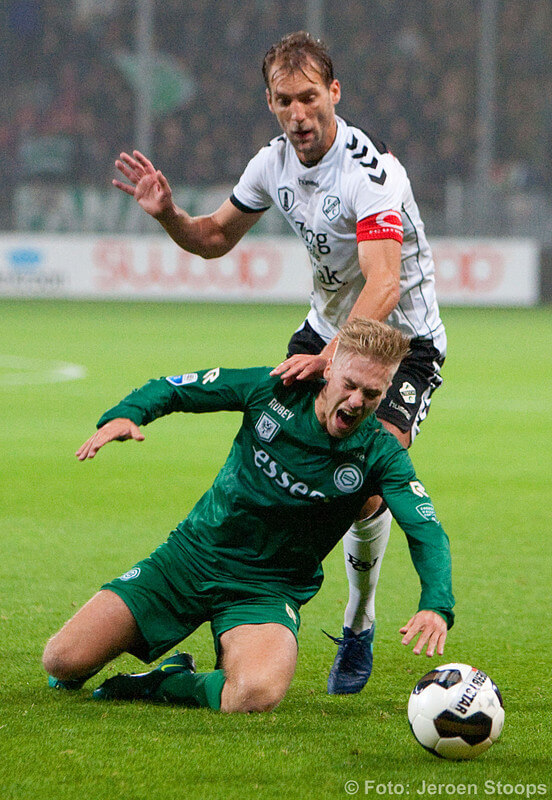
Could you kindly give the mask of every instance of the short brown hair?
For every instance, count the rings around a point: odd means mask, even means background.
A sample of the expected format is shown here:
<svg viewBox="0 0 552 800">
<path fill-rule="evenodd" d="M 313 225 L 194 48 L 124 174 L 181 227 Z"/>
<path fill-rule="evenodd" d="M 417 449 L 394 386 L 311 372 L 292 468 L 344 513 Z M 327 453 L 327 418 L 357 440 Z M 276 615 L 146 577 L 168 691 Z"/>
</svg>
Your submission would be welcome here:
<svg viewBox="0 0 552 800">
<path fill-rule="evenodd" d="M 334 356 L 339 352 L 351 352 L 366 357 L 371 357 L 387 365 L 392 365 L 400 363 L 410 351 L 410 342 L 409 338 L 396 329 L 382 322 L 365 318 L 356 317 L 346 322 L 338 333 L 338 344 Z"/>
<path fill-rule="evenodd" d="M 305 31 L 298 31 L 285 36 L 278 42 L 272 45 L 264 57 L 262 69 L 266 86 L 270 90 L 269 78 L 271 68 L 277 61 L 285 72 L 304 71 L 309 66 L 309 62 L 313 62 L 321 76 L 327 88 L 334 80 L 333 64 L 326 45 L 319 39 L 315 39 L 312 35 Z"/>
</svg>

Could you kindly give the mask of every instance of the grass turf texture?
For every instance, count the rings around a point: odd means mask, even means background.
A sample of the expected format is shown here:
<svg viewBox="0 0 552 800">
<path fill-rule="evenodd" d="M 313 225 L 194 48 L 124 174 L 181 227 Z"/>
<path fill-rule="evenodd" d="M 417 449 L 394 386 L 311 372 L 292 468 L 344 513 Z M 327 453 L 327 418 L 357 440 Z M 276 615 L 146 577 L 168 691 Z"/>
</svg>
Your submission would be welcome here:
<svg viewBox="0 0 552 800">
<path fill-rule="evenodd" d="M 327 697 L 324 684 L 336 648 L 319 629 L 339 634 L 347 591 L 340 544 L 325 562 L 326 580 L 318 596 L 303 608 L 297 673 L 288 695 L 274 714 L 230 717 L 207 710 L 90 701 L 91 689 L 117 670 L 142 670 L 141 663 L 125 655 L 73 696 L 49 690 L 39 662 L 44 642 L 104 581 L 125 571 L 160 543 L 210 483 L 224 459 L 240 420 L 237 414 L 172 416 L 147 427 L 144 443 L 112 444 L 90 463 L 78 464 L 73 451 L 90 435 L 101 412 L 148 378 L 215 366 L 277 364 L 305 309 L 291 306 L 259 306 L 29 302 L 1 302 L 1 355 L 84 364 L 85 379 L 46 384 L 5 385 L 12 372 L 0 367 L 2 470 L 0 513 L 3 547 L 0 588 L 2 683 L 0 689 L 0 797 L 4 800 L 106 800 L 257 798 L 346 798 L 346 781 L 359 782 L 358 796 L 382 796 L 363 781 L 393 785 L 393 795 L 431 796 L 431 784 L 442 784 L 441 795 L 500 795 L 502 785 L 544 784 L 551 795 L 549 710 L 552 701 L 549 645 L 550 507 L 549 478 L 552 471 L 552 439 L 546 409 L 550 410 L 551 326 L 549 310 L 444 310 L 450 354 L 444 369 L 445 381 L 411 453 L 452 542 L 457 619 L 443 658 L 416 657 L 400 644 L 398 629 L 415 610 L 419 592 L 403 534 L 395 526 L 380 578 L 374 673 L 365 691 L 353 697 Z M 504 694 L 506 725 L 500 741 L 474 762 L 454 763 L 437 760 L 417 745 L 408 728 L 406 706 L 411 688 L 429 668 L 450 661 L 470 662 L 489 672 Z M 201 671 L 213 668 L 213 653 L 207 625 L 186 641 Z"/>
</svg>

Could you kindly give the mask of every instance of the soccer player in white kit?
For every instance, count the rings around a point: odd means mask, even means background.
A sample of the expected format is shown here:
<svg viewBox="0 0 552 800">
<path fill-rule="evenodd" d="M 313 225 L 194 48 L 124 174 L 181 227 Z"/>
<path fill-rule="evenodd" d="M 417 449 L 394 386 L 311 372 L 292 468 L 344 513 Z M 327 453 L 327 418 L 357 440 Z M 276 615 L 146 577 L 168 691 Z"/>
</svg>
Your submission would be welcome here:
<svg viewBox="0 0 552 800">
<path fill-rule="evenodd" d="M 326 46 L 303 31 L 288 35 L 270 48 L 263 62 L 267 101 L 283 131 L 250 161 L 230 197 L 211 215 L 192 217 L 173 203 L 171 189 L 164 175 L 140 152 L 123 153 L 115 165 L 130 183 L 114 180 L 113 185 L 130 195 L 157 220 L 180 247 L 208 259 L 225 255 L 272 205 L 276 205 L 309 251 L 313 277 L 310 312 L 289 343 L 287 357 L 274 371 L 285 384 L 320 377 L 335 350 L 337 331 L 348 318 L 365 317 L 385 321 L 410 336 L 411 352 L 402 362 L 377 416 L 405 447 L 409 447 L 428 411 L 432 392 L 441 384 L 440 369 L 445 358 L 446 337 L 435 296 L 433 259 L 405 169 L 382 143 L 335 115 L 341 92 Z M 391 515 L 379 496 L 369 499 L 360 518 L 344 537 L 345 566 L 349 583 L 349 598 L 344 617 L 343 636 L 334 639 L 339 648 L 328 679 L 329 694 L 359 693 L 372 671 L 372 648 L 375 629 L 375 593 L 382 559 L 390 533 Z"/>
</svg>

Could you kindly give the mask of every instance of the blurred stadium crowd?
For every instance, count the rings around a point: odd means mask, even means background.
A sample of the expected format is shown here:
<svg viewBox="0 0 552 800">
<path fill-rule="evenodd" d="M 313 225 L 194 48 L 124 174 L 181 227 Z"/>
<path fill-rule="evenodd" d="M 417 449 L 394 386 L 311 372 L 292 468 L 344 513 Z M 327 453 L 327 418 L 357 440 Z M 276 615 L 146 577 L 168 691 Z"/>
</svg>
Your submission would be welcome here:
<svg viewBox="0 0 552 800">
<path fill-rule="evenodd" d="M 135 2 L 124 0 L 4 0 L 0 14 L 3 44 L 0 50 L 0 67 L 4 79 L 0 105 L 0 172 L 4 190 L 0 203 L 0 227 L 11 227 L 10 190 L 18 183 L 40 180 L 104 186 L 109 183 L 118 152 L 134 147 L 134 97 L 139 85 L 130 56 L 135 44 Z M 432 209 L 442 204 L 446 181 L 474 179 L 476 79 L 479 1 L 456 3 L 447 0 L 347 0 L 341 3 L 324 3 L 324 31 L 344 93 L 338 112 L 383 139 L 407 167 L 420 203 Z M 284 33 L 305 27 L 305 3 L 298 0 L 161 0 L 157 0 L 155 18 L 155 48 L 166 69 L 159 76 L 157 112 L 151 157 L 174 184 L 202 185 L 233 184 L 249 158 L 279 130 L 265 105 L 261 63 L 266 49 Z M 503 0 L 499 5 L 496 163 L 493 180 L 516 189 L 552 189 L 552 62 L 550 55 L 552 5 L 549 0 Z"/>
</svg>

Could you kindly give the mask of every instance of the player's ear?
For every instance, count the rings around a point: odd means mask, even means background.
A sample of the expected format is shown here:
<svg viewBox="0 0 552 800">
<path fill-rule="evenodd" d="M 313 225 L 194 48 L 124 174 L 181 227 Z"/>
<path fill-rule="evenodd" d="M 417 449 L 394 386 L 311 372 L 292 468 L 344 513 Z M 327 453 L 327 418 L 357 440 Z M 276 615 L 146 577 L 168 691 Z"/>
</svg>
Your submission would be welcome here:
<svg viewBox="0 0 552 800">
<path fill-rule="evenodd" d="M 331 99 L 334 105 L 338 105 L 336 104 L 339 103 L 341 96 L 341 87 L 339 81 L 335 78 L 330 85 L 329 90 Z"/>
<path fill-rule="evenodd" d="M 269 89 L 267 87 L 266 89 L 266 97 L 268 106 L 271 113 L 275 113 L 274 110 L 272 103 L 271 93 Z"/>
<path fill-rule="evenodd" d="M 325 369 L 324 368 L 323 376 L 326 381 L 328 380 L 331 373 L 332 363 L 333 365 L 333 360 L 331 357 L 327 362 Z"/>
</svg>

